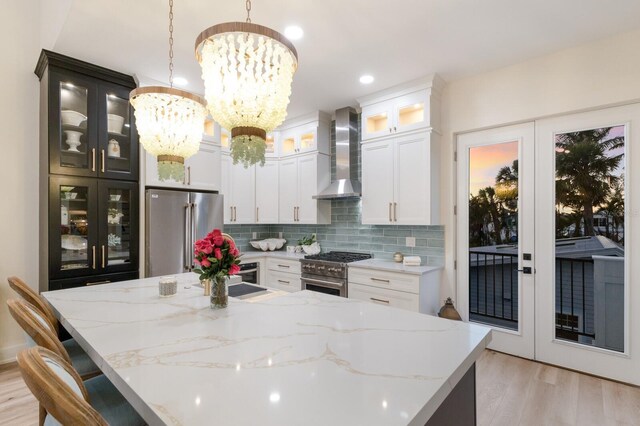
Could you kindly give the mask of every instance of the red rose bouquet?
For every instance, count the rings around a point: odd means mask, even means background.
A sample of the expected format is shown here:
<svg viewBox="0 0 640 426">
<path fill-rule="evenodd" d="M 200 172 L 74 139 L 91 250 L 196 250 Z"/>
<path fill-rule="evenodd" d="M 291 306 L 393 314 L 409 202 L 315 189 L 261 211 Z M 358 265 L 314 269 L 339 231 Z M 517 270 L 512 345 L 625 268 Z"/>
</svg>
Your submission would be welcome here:
<svg viewBox="0 0 640 426">
<path fill-rule="evenodd" d="M 240 253 L 232 239 L 223 236 L 219 229 L 215 229 L 202 239 L 195 242 L 194 247 L 194 263 L 199 266 L 193 271 L 200 275 L 200 280 L 204 282 L 211 279 L 212 285 L 211 299 L 212 307 L 225 307 L 227 303 L 226 277 L 239 273 Z"/>
</svg>

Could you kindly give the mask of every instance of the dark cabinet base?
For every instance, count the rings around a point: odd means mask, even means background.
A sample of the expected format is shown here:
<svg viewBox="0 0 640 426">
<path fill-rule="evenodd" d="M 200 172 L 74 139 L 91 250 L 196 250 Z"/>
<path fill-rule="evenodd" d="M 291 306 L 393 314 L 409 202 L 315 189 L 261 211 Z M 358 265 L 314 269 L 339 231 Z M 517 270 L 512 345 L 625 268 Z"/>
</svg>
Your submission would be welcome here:
<svg viewBox="0 0 640 426">
<path fill-rule="evenodd" d="M 476 392 L 475 369 L 475 362 L 465 374 L 447 397 L 438 408 L 431 418 L 427 421 L 426 426 L 476 426 Z"/>
<path fill-rule="evenodd" d="M 116 282 L 137 279 L 139 278 L 139 272 L 128 272 L 126 273 L 108 274 L 73 278 L 56 280 L 51 280 L 49 283 L 49 291 L 79 287 L 106 284 L 112 282 Z"/>
</svg>

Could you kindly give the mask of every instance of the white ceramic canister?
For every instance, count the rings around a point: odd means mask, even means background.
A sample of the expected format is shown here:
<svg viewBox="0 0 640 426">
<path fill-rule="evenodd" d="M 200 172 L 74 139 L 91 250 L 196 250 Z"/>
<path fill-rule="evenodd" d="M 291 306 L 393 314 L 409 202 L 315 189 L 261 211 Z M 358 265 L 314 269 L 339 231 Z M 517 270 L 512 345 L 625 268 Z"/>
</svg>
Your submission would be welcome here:
<svg viewBox="0 0 640 426">
<path fill-rule="evenodd" d="M 120 157 L 120 148 L 119 143 L 115 139 L 111 139 L 108 143 L 108 148 L 107 153 L 108 151 L 108 156 L 113 157 Z"/>
</svg>

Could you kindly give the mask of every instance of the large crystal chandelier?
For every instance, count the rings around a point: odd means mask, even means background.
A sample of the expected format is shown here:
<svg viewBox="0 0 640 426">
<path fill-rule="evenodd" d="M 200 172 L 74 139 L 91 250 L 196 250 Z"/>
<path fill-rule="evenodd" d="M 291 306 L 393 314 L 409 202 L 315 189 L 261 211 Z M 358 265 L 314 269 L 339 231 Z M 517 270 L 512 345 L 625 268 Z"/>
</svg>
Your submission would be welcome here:
<svg viewBox="0 0 640 426">
<path fill-rule="evenodd" d="M 159 180 L 171 180 L 181 181 L 184 179 L 184 160 L 198 152 L 203 133 L 206 114 L 205 102 L 203 98 L 185 91 L 173 88 L 173 0 L 169 0 L 169 77 L 170 87 L 151 86 L 134 89 L 130 94 L 130 101 L 134 108 L 137 127 L 141 143 L 146 150 L 157 158 Z"/>
<path fill-rule="evenodd" d="M 270 132 L 284 121 L 291 91 L 292 78 L 297 68 L 297 52 L 292 43 L 281 34 L 267 27 L 250 23 L 251 0 L 246 0 L 247 22 L 232 22 L 215 25 L 203 31 L 196 39 L 196 56 L 201 66 L 205 87 L 205 96 L 209 113 L 223 128 L 230 129 L 232 138 L 230 148 L 234 163 L 242 162 L 247 167 L 258 162 L 264 164 L 266 134 Z"/>
</svg>

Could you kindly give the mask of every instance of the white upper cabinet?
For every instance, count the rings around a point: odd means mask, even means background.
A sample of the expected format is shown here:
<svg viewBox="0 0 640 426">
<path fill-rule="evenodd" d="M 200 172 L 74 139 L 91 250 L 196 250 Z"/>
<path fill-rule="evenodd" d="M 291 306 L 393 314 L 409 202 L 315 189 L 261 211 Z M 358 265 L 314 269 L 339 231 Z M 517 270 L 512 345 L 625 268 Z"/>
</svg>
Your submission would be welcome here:
<svg viewBox="0 0 640 426">
<path fill-rule="evenodd" d="M 267 159 L 264 166 L 255 165 L 255 189 L 256 211 L 256 223 L 273 224 L 278 223 L 279 219 L 279 214 L 278 194 L 279 184 L 278 161 L 274 159 Z"/>
<path fill-rule="evenodd" d="M 440 95 L 444 82 L 436 75 L 428 77 L 379 92 L 359 99 L 362 112 L 362 141 L 383 137 L 404 132 L 426 129 L 431 129 L 439 131 L 440 123 Z"/>
<path fill-rule="evenodd" d="M 279 223 L 329 224 L 331 219 L 331 200 L 314 200 L 313 196 L 330 184 L 330 159 L 328 155 L 313 153 L 281 160 L 279 170 Z"/>
<path fill-rule="evenodd" d="M 327 114 L 321 112 L 318 112 L 286 121 L 278 128 L 278 154 L 281 158 L 293 155 L 315 152 L 330 155 L 330 129 L 331 117 Z"/>
<path fill-rule="evenodd" d="M 234 165 L 232 158 L 227 154 L 223 154 L 221 159 L 222 181 L 222 188 L 221 192 L 224 196 L 224 208 L 225 206 L 224 220 L 225 224 L 246 224 L 255 223 L 256 204 L 255 166 L 245 168 L 242 162 Z"/>
<path fill-rule="evenodd" d="M 219 191 L 221 188 L 221 175 L 220 168 L 216 166 L 220 163 L 221 150 L 219 145 L 203 141 L 200 145 L 198 153 L 185 160 L 185 173 L 183 181 L 166 180 L 164 181 L 159 180 L 158 174 L 157 161 L 154 156 L 145 151 L 144 155 L 145 163 L 145 185 L 153 187 L 173 188 L 177 188 L 193 190 L 200 190 Z"/>
<path fill-rule="evenodd" d="M 378 225 L 390 224 L 407 225 L 439 225 L 438 180 L 439 175 L 437 149 L 437 134 L 427 131 L 399 136 L 392 136 L 376 142 L 362 144 L 362 223 Z"/>
</svg>

